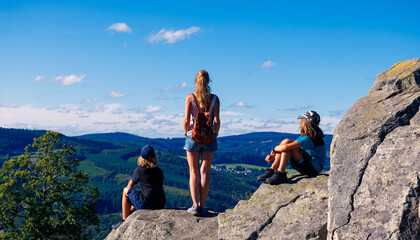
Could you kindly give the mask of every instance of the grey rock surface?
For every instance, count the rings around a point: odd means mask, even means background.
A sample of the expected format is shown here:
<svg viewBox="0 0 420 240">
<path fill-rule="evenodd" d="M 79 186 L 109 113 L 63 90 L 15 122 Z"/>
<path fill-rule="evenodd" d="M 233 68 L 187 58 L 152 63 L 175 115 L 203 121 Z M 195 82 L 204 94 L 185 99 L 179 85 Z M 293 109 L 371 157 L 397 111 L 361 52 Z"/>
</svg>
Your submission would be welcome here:
<svg viewBox="0 0 420 240">
<path fill-rule="evenodd" d="M 327 221 L 328 195 L 327 185 L 328 179 L 327 173 L 314 178 L 310 178 L 299 175 L 295 175 L 290 178 L 290 183 L 273 186 L 266 184 L 262 184 L 249 200 L 240 201 L 234 209 L 227 210 L 226 212 L 219 215 L 219 239 L 326 239 L 327 233 L 326 225 Z"/>
<path fill-rule="evenodd" d="M 219 214 L 212 212 L 203 217 L 195 217 L 182 210 L 165 209 L 159 210 L 139 210 L 130 215 L 124 223 L 117 229 L 111 231 L 106 240 L 163 239 L 251 239 L 326 239 L 327 233 L 326 229 L 328 204 L 328 173 L 324 173 L 316 178 L 310 178 L 300 175 L 291 175 L 289 183 L 276 186 L 262 184 L 249 200 L 240 201 L 235 208 Z"/>
<path fill-rule="evenodd" d="M 419 208 L 420 170 L 420 116 L 419 112 L 420 100 L 420 59 L 413 59 L 395 64 L 390 70 L 379 74 L 372 88 L 367 96 L 354 103 L 344 116 L 335 131 L 331 149 L 331 171 L 329 181 L 329 204 L 328 239 L 419 239 L 420 233 Z"/>
<path fill-rule="evenodd" d="M 122 225 L 107 236 L 106 240 L 136 240 L 140 239 L 144 240 L 153 239 L 198 239 L 217 239 L 217 230 L 218 228 L 217 213 L 210 212 L 203 217 L 196 217 L 191 215 L 185 210 L 161 209 L 163 210 L 139 210 L 130 215 Z"/>
</svg>

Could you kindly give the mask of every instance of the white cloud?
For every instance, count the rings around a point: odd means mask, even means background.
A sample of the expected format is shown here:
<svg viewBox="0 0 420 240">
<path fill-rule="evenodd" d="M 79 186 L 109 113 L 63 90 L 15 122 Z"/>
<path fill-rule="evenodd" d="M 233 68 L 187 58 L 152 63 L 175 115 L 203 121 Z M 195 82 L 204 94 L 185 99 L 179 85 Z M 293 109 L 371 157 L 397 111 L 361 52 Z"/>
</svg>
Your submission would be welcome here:
<svg viewBox="0 0 420 240">
<path fill-rule="evenodd" d="M 113 24 L 106 29 L 109 31 L 113 31 L 117 32 L 130 33 L 132 32 L 132 29 L 125 23 L 115 23 Z"/>
<path fill-rule="evenodd" d="M 235 103 L 229 106 L 232 108 L 249 108 L 253 107 L 251 106 L 246 103 L 242 101 Z"/>
<path fill-rule="evenodd" d="M 156 100 L 167 100 L 169 99 L 165 96 L 160 96 L 156 97 Z"/>
<path fill-rule="evenodd" d="M 334 111 L 329 111 L 330 117 L 336 117 L 341 116 L 346 112 L 342 110 L 336 110 Z"/>
<path fill-rule="evenodd" d="M 115 91 L 111 91 L 113 92 L 108 93 L 107 97 L 112 98 L 122 98 L 127 96 L 127 94 L 121 92 Z"/>
<path fill-rule="evenodd" d="M 259 65 L 259 68 L 270 68 L 276 65 L 277 63 L 270 61 L 266 61 Z"/>
<path fill-rule="evenodd" d="M 137 113 L 156 113 L 160 111 L 163 107 L 164 106 L 155 106 L 151 105 L 145 108 L 138 107 L 129 109 L 131 111 Z"/>
<path fill-rule="evenodd" d="M 35 77 L 31 82 L 32 83 L 40 82 L 41 80 L 45 78 L 45 77 L 40 75 L 40 76 Z"/>
<path fill-rule="evenodd" d="M 84 81 L 82 80 L 88 75 L 84 74 L 80 75 L 72 74 L 71 75 L 63 76 L 62 75 L 54 77 L 51 81 L 57 81 L 64 85 L 71 85 L 77 83 Z"/>
<path fill-rule="evenodd" d="M 307 111 L 313 108 L 313 106 L 311 105 L 308 105 L 304 106 L 296 106 L 292 108 L 283 109 L 286 111 L 297 111 L 301 112 L 302 110 L 302 112 Z"/>
<path fill-rule="evenodd" d="M 186 84 L 188 83 L 184 82 L 180 84 L 172 85 L 168 86 L 162 89 L 162 91 L 166 91 L 177 90 L 185 88 L 188 85 Z"/>
<path fill-rule="evenodd" d="M 221 111 L 220 114 L 222 117 L 225 116 L 236 116 L 241 115 L 240 113 L 231 111 Z"/>
<path fill-rule="evenodd" d="M 184 113 L 170 115 L 161 113 L 162 106 L 155 106 L 151 105 L 138 112 L 134 112 L 120 104 L 99 105 L 90 110 L 85 110 L 76 105 L 67 105 L 55 106 L 47 108 L 39 108 L 32 105 L 20 105 L 0 105 L 0 126 L 10 128 L 43 129 L 57 131 L 70 136 L 92 133 L 109 132 L 125 132 L 153 138 L 162 137 L 183 137 L 183 132 L 182 125 L 184 118 Z M 221 112 L 221 119 L 222 123 L 220 136 L 257 132 L 270 131 L 281 132 L 298 133 L 299 125 L 299 121 L 293 117 L 285 119 L 281 118 L 265 119 L 244 117 L 234 112 Z M 323 117 L 320 126 L 326 134 L 332 134 L 340 119 L 332 117 Z"/>
<path fill-rule="evenodd" d="M 24 105 L 19 107 L 11 108 L 0 106 L 0 126 L 10 128 L 43 129 L 57 131 L 70 136 L 85 134 L 89 133 L 112 132 L 121 131 L 147 137 L 183 137 L 183 128 L 182 130 L 183 115 L 166 115 L 157 113 L 161 106 L 148 106 L 143 113 L 132 113 L 127 111 L 125 107 L 119 104 L 98 105 L 94 111 L 83 110 L 76 107 L 66 106 L 57 106 L 46 108 L 38 108 L 32 105 Z M 149 113 L 154 111 L 154 115 Z"/>
<path fill-rule="evenodd" d="M 56 111 L 60 113 L 69 113 L 70 111 L 71 110 L 63 106 L 52 106 L 54 107 L 49 107 L 45 109 L 48 111 Z"/>
<path fill-rule="evenodd" d="M 159 112 L 162 108 L 162 106 L 151 106 L 153 105 L 146 107 L 145 112 L 148 113 L 154 113 Z"/>
<path fill-rule="evenodd" d="M 94 107 L 87 112 L 92 113 L 106 113 L 117 114 L 121 114 L 123 111 L 123 105 L 119 104 L 111 104 L 103 105 L 105 104 L 101 104 Z"/>
<path fill-rule="evenodd" d="M 324 132 L 325 133 L 329 134 L 333 134 L 336 127 L 341 120 L 341 117 L 335 116 L 328 116 L 326 117 L 321 117 L 320 127 Z"/>
<path fill-rule="evenodd" d="M 222 125 L 220 135 L 234 135 L 247 133 L 254 132 L 272 131 L 277 132 L 282 132 L 297 133 L 298 128 L 300 124 L 294 119 L 291 121 L 287 121 L 280 119 L 268 120 L 264 119 L 234 118 L 233 119 L 222 121 Z"/>
<path fill-rule="evenodd" d="M 165 28 L 161 29 L 158 33 L 148 38 L 149 43 L 157 43 L 163 41 L 165 42 L 163 43 L 174 43 L 178 41 L 183 40 L 191 35 L 200 31 L 200 28 L 194 26 L 187 29 L 182 29 L 174 31 L 172 30 L 166 30 Z"/>
<path fill-rule="evenodd" d="M 19 108 L 20 106 L 21 105 L 13 104 L 0 104 L 0 107 L 7 108 Z"/>
<path fill-rule="evenodd" d="M 88 104 L 93 102 L 97 100 L 96 96 L 95 98 L 86 99 L 81 102 L 83 104 Z"/>
</svg>

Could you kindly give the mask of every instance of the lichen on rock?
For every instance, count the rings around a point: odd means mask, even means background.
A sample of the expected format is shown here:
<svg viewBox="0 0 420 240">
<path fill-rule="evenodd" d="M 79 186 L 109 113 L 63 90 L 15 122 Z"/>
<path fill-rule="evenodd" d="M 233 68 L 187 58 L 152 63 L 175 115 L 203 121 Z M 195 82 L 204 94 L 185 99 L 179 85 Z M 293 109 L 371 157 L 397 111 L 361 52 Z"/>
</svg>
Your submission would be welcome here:
<svg viewBox="0 0 420 240">
<path fill-rule="evenodd" d="M 331 148 L 331 172 L 329 182 L 329 220 L 328 225 L 329 239 L 410 239 L 405 236 L 420 236 L 419 206 L 420 146 L 419 142 L 420 120 L 419 114 L 420 96 L 420 59 L 417 58 L 395 64 L 391 69 L 379 74 L 367 96 L 357 101 L 345 114 L 335 130 Z"/>
</svg>

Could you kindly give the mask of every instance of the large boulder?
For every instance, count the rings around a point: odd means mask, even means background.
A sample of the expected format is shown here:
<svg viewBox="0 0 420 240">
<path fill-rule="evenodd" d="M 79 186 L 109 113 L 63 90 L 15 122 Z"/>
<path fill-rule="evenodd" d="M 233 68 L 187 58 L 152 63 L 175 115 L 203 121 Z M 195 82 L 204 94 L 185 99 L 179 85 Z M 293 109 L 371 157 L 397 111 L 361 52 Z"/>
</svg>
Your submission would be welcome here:
<svg viewBox="0 0 420 240">
<path fill-rule="evenodd" d="M 109 234 L 106 240 L 163 239 L 207 239 L 211 240 L 224 239 L 234 240 L 239 239 L 326 239 L 327 235 L 328 181 L 328 173 L 324 173 L 315 178 L 310 178 L 300 175 L 292 175 L 289 183 L 276 186 L 262 184 L 249 200 L 240 201 L 234 209 L 227 210 L 220 214 L 212 212 L 202 217 L 195 217 L 187 213 L 185 209 L 179 210 L 170 209 L 154 210 L 139 210 L 130 215 L 120 227 Z"/>
<path fill-rule="evenodd" d="M 420 58 L 396 63 L 391 69 L 379 74 L 367 96 L 355 102 L 342 118 L 335 131 L 331 147 L 331 171 L 329 181 L 329 202 L 328 239 L 419 239 L 420 234 L 419 207 L 420 181 L 420 115 L 419 111 L 420 101 Z"/>
<path fill-rule="evenodd" d="M 217 213 L 210 212 L 204 217 L 195 217 L 191 215 L 185 210 L 166 209 L 158 210 L 146 210 L 142 209 L 131 214 L 121 226 L 114 230 L 107 236 L 106 240 L 136 240 L 140 239 L 144 240 L 153 239 L 201 239 L 217 239 L 217 230 L 218 228 Z"/>
<path fill-rule="evenodd" d="M 327 188 L 328 174 L 323 174 L 315 178 L 310 178 L 299 175 L 294 175 L 289 183 L 273 186 L 266 184 L 262 184 L 249 200 L 240 201 L 234 209 L 227 210 L 218 216 L 219 222 L 218 238 L 227 240 L 234 239 L 326 239 L 327 235 L 327 222 L 328 192 Z"/>
</svg>

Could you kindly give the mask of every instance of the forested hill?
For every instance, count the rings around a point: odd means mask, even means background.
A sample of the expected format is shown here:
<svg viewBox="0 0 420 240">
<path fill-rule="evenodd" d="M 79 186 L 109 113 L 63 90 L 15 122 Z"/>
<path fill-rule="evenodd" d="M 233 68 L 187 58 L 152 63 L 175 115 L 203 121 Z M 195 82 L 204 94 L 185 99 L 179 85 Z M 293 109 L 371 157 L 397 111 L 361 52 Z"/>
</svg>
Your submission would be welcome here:
<svg viewBox="0 0 420 240">
<path fill-rule="evenodd" d="M 184 138 L 148 138 L 126 133 L 118 132 L 113 133 L 102 133 L 82 135 L 74 138 L 80 139 L 103 140 L 128 144 L 135 145 L 140 147 L 144 145 L 152 145 L 153 147 L 162 151 L 165 151 L 173 149 L 182 149 L 184 142 Z"/>
<path fill-rule="evenodd" d="M 19 155 L 23 153 L 26 146 L 33 143 L 33 139 L 44 135 L 48 131 L 44 130 L 35 130 L 17 129 L 1 128 L 0 126 L 0 155 L 11 155 L 9 156 Z M 93 153 L 98 153 L 105 149 L 120 149 L 125 147 L 117 142 L 103 141 L 93 140 L 81 138 L 63 136 L 63 143 L 67 145 L 71 145 L 75 147 L 78 151 L 78 153 L 82 153 L 86 151 Z"/>
<path fill-rule="evenodd" d="M 265 162 L 254 159 L 265 155 L 276 145 L 286 138 L 295 139 L 300 135 L 296 134 L 271 132 L 257 132 L 239 135 L 220 137 L 218 139 L 218 151 L 214 159 L 214 163 L 244 163 L 256 165 L 265 166 Z M 120 149 L 130 147 L 136 147 L 140 148 L 144 145 L 148 144 L 154 146 L 156 150 L 167 152 L 177 155 L 185 155 L 183 148 L 185 138 L 148 138 L 126 133 L 118 132 L 114 133 L 103 133 L 93 134 L 71 137 L 63 136 L 63 143 L 75 146 L 80 156 L 86 153 L 99 153 L 104 150 Z M 46 130 L 30 130 L 18 129 L 0 128 L 0 155 L 18 155 L 22 153 L 27 145 L 32 143 L 33 139 L 45 134 Z M 329 159 L 329 150 L 332 138 L 332 135 L 326 135 L 324 139 L 326 143 L 328 159 Z"/>
<path fill-rule="evenodd" d="M 275 145 L 280 143 L 285 138 L 295 139 L 300 135 L 298 134 L 271 132 L 257 132 L 253 133 L 249 133 L 240 135 L 226 136 L 218 138 L 218 150 L 224 152 L 239 152 L 265 154 Z M 182 149 L 184 144 L 185 138 L 148 138 L 126 133 L 117 132 L 115 133 L 104 133 L 83 135 L 75 138 L 103 140 L 121 142 L 140 145 L 149 144 L 155 146 L 159 146 L 165 149 Z M 329 148 L 332 139 L 332 135 L 326 135 L 324 139 Z"/>
</svg>

